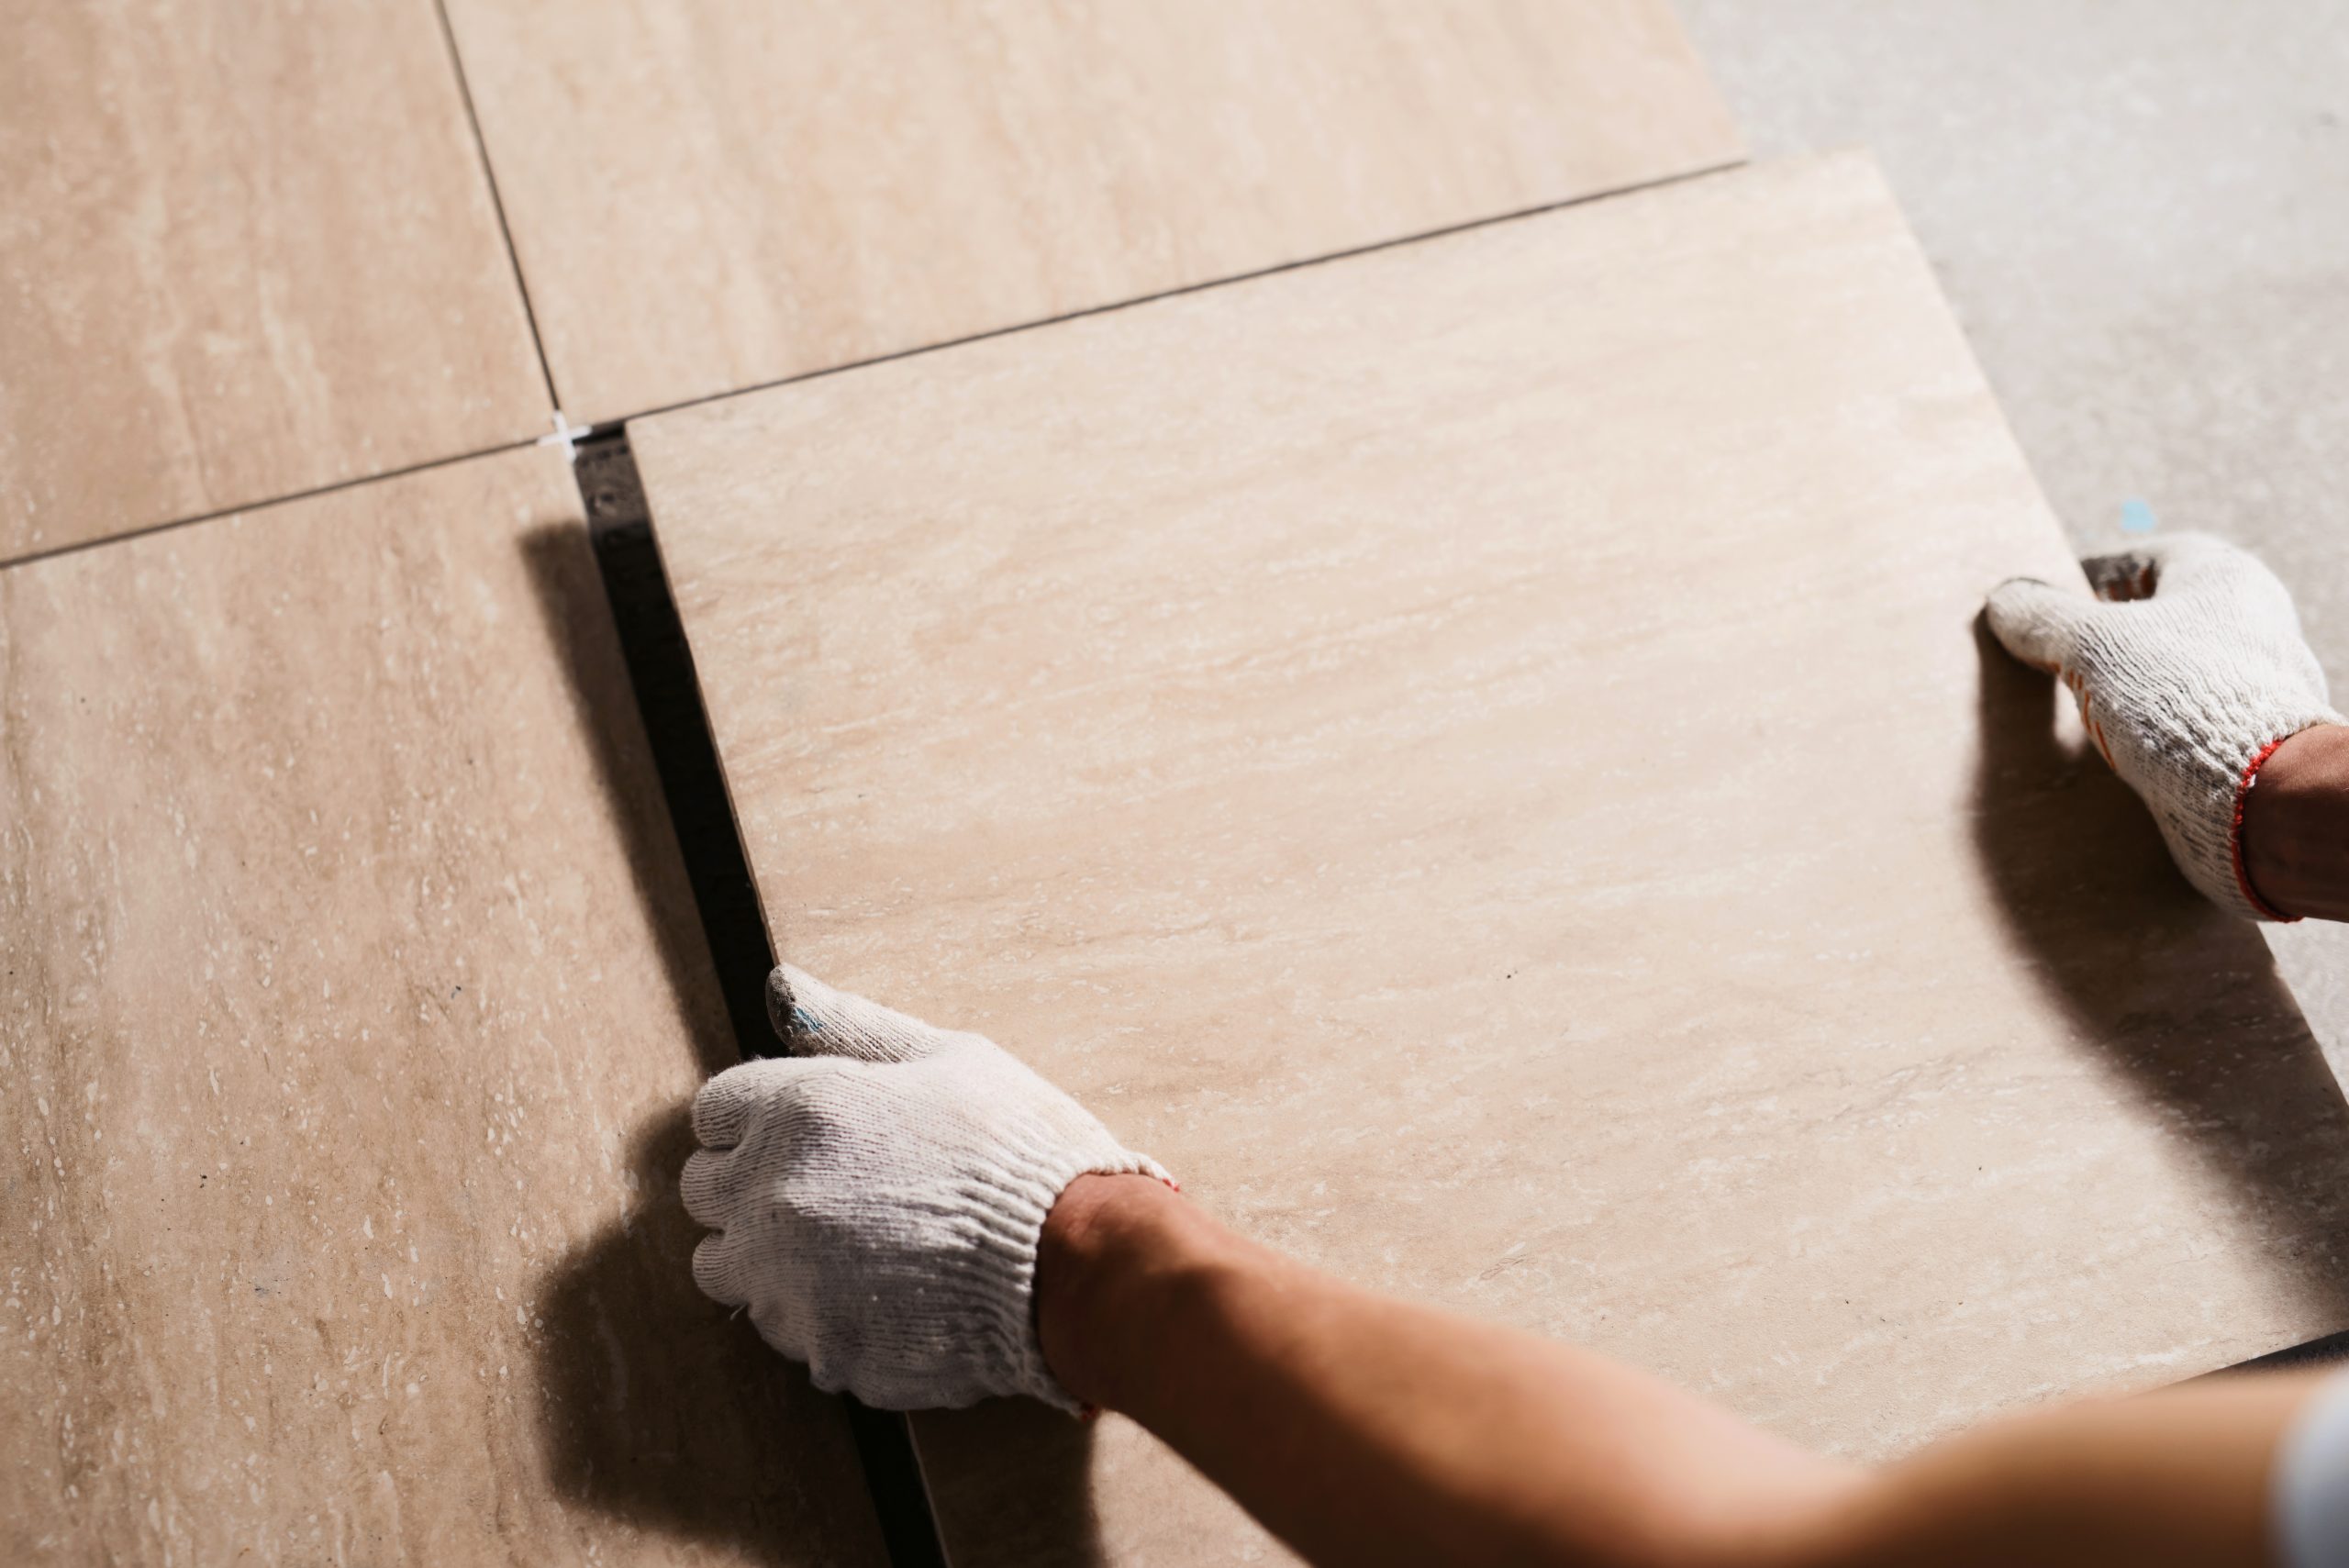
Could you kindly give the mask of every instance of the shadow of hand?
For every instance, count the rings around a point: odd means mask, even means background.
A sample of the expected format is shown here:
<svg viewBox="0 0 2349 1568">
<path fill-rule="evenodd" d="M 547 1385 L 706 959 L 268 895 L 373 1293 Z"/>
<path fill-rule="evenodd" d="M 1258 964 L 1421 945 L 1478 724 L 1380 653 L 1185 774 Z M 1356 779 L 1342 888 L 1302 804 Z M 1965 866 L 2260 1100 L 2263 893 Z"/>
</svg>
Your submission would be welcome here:
<svg viewBox="0 0 2349 1568">
<path fill-rule="evenodd" d="M 1975 625 L 1981 666 L 1978 703 L 1980 745 L 1975 787 L 1974 838 L 2010 930 L 2076 1023 L 2091 1026 L 2139 992 L 2143 954 L 2185 925 L 2221 926 L 2225 918 L 2201 902 L 2175 870 L 2150 815 L 2128 788 L 2085 743 L 2068 747 L 2059 738 L 2054 720 L 2062 692 L 2054 680 L 2009 658 L 1978 617 Z"/>
<path fill-rule="evenodd" d="M 536 1307 L 542 1325 L 537 1354 L 543 1446 L 559 1493 L 655 1534 L 734 1547 L 756 1561 L 799 1563 L 822 1560 L 827 1545 L 873 1537 L 874 1522 L 856 1453 L 838 1406 L 809 1385 L 803 1371 L 765 1347 L 750 1326 L 698 1293 L 690 1275 L 690 1253 L 700 1234 L 676 1197 L 676 1176 L 693 1145 L 685 1106 L 640 1128 L 629 1151 L 636 1196 L 627 1215 L 563 1258 L 547 1277 Z"/>
<path fill-rule="evenodd" d="M 2202 900 L 2176 872 L 2148 811 L 2090 749 L 2065 747 L 2055 731 L 2056 684 L 2009 658 L 1978 619 L 1980 746 L 1973 812 L 1974 839 L 2015 949 L 2064 1012 L 2080 1046 L 2094 1052 L 2126 1096 L 2156 1111 L 2203 1163 L 2254 1235 L 2276 1245 L 2279 1269 L 2299 1273 L 2324 1313 L 2349 1326 L 2349 1278 L 2306 1251 L 2311 1240 L 2329 1245 L 2349 1188 L 2349 1118 L 2339 1088 L 2256 932 Z"/>
</svg>

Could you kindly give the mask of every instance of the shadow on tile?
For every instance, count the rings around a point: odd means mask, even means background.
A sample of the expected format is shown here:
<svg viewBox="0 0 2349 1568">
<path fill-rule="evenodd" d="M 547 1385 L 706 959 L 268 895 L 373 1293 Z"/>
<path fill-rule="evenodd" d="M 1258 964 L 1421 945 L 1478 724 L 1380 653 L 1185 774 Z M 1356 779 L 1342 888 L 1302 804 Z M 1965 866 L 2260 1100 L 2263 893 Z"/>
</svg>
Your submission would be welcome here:
<svg viewBox="0 0 2349 1568">
<path fill-rule="evenodd" d="M 2262 943 L 2187 888 L 2144 806 L 2092 751 L 2068 749 L 2053 728 L 2062 694 L 2054 681 L 2009 659 L 1978 618 L 1980 747 L 1972 823 L 1976 845 L 2015 946 L 2087 1046 L 2097 1050 L 2120 1087 L 2179 1128 L 2247 1228 L 2271 1252 L 2280 1280 L 2324 1323 L 2349 1328 L 2349 1276 L 2331 1241 L 2349 1207 L 2349 1106 Z"/>
<path fill-rule="evenodd" d="M 1108 1560 L 1092 1493 L 1096 1426 L 1030 1400 L 998 1399 L 963 1410 L 934 1413 L 916 1418 L 916 1429 L 937 1513 L 957 1568 L 1095 1568 Z"/>
<path fill-rule="evenodd" d="M 560 1494 L 657 1536 L 729 1545 L 759 1561 L 794 1563 L 859 1556 L 877 1538 L 858 1459 L 838 1411 L 791 1365 L 695 1287 L 689 1260 L 700 1234 L 678 1201 L 675 1181 L 693 1143 L 684 1101 L 636 1129 L 626 1157 L 627 1211 L 555 1263 L 533 1305 L 540 1329 L 535 1370 L 544 1462 Z M 609 813 L 624 840 L 642 917 L 691 1024 L 696 1069 L 707 1075 L 741 1060 L 718 992 L 691 890 L 637 709 L 588 532 L 574 522 L 531 530 L 522 544 L 542 624 L 568 674 L 575 717 L 595 752 Z"/>
<path fill-rule="evenodd" d="M 675 1178 L 693 1144 L 685 1106 L 639 1127 L 628 1152 L 633 1198 L 625 1216 L 564 1257 L 547 1277 L 534 1311 L 540 1321 L 535 1368 L 546 1466 L 561 1495 L 658 1535 L 738 1549 L 756 1561 L 798 1563 L 859 1556 L 852 1544 L 875 1540 L 866 1494 L 843 1421 L 799 1370 L 766 1347 L 751 1329 L 698 1293 L 690 1275 L 690 1256 L 700 1233 L 677 1199 Z"/>
<path fill-rule="evenodd" d="M 635 889 L 672 984 L 693 1019 L 696 1058 L 705 1075 L 739 1063 L 741 1054 L 719 1003 L 700 921 L 635 702 L 602 578 L 585 527 L 573 523 L 551 525 L 529 531 L 522 543 L 543 627 L 567 674 L 577 724 L 594 748 L 608 808 L 623 837 Z"/>
</svg>

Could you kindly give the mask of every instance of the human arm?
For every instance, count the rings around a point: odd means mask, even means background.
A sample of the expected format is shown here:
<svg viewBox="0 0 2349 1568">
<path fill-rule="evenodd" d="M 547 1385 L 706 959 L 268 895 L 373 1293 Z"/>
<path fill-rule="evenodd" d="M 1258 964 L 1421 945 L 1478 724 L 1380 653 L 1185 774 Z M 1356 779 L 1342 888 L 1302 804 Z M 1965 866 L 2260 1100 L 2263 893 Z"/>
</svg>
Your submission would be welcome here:
<svg viewBox="0 0 2349 1568">
<path fill-rule="evenodd" d="M 1141 1421 L 1312 1561 L 1324 1563 L 1763 1562 L 1759 1551 L 1849 1492 L 1858 1473 L 1745 1425 L 1666 1384 L 1578 1348 L 1355 1289 L 1238 1237 L 1174 1192 L 1129 1178 L 1086 1177 L 1064 1192 L 1044 1230 L 1038 1302 L 1044 1356 L 1074 1395 Z"/>
<path fill-rule="evenodd" d="M 2257 772 L 2254 786 L 2244 794 L 2240 835 L 2247 879 L 2267 903 L 2288 916 L 2349 921 L 2349 726 L 2323 725 L 2300 731 L 2279 745 Z"/>
<path fill-rule="evenodd" d="M 949 1407 L 1003 1393 L 1115 1407 L 1145 1424 L 1313 1561 L 1857 1568 L 1863 1562 L 2263 1562 L 2268 1474 L 2277 1438 L 2307 1388 L 2298 1380 L 2246 1379 L 2163 1394 L 2126 1407 L 2086 1405 L 1959 1439 L 1890 1470 L 1868 1471 L 1806 1453 L 1652 1377 L 1573 1347 L 1355 1289 L 1279 1257 L 1218 1225 L 1066 1096 L 980 1036 L 947 1032 L 782 971 L 778 1023 L 800 1055 L 721 1073 L 698 1098 L 684 1195 L 696 1217 L 716 1229 L 696 1255 L 696 1280 L 722 1303 L 743 1306 L 772 1345 L 810 1363 L 818 1385 L 892 1407 Z"/>
<path fill-rule="evenodd" d="M 2349 769 L 2343 716 L 2331 705 L 2322 669 L 2302 638 L 2288 591 L 2253 556 L 2212 539 L 2189 533 L 2082 562 L 2095 596 L 2033 579 L 2011 579 L 1992 592 L 1985 610 L 1992 631 L 2013 657 L 2054 674 L 2076 696 L 2087 730 L 2106 760 L 2149 806 L 2181 872 L 2220 906 L 2249 918 L 2349 917 Z"/>
<path fill-rule="evenodd" d="M 1066 1191 L 1045 1229 L 1038 1298 L 1044 1356 L 1076 1396 L 1137 1418 L 1315 1562 L 1858 1568 L 1863 1564 L 2196 1564 L 2267 1563 L 2271 1456 L 2311 1385 L 2306 1376 L 2238 1377 L 2129 1400 L 2086 1401 L 1968 1432 L 1881 1470 L 1821 1459 L 1647 1375 L 1574 1347 L 1357 1290 L 1233 1236 L 1174 1193 L 1131 1178 L 1084 1177 Z"/>
</svg>

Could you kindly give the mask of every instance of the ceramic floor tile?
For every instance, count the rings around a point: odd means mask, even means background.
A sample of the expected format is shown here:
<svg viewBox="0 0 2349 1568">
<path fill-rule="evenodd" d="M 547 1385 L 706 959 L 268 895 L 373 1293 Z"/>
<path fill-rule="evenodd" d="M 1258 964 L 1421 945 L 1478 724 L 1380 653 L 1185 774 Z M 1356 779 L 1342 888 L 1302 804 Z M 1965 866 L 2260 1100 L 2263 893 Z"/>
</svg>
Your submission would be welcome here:
<svg viewBox="0 0 2349 1568">
<path fill-rule="evenodd" d="M 0 1161 L 10 1218 L 0 1244 L 0 1559 L 11 1562 L 878 1562 L 873 1523 L 841 1412 L 691 1286 L 692 1229 L 674 1193 L 692 1088 L 731 1052 L 565 468 L 554 452 L 529 450 L 0 571 Z"/>
<path fill-rule="evenodd" d="M 451 0 L 451 11 L 562 398 L 573 417 L 605 418 L 1721 163 L 1737 156 L 1734 134 L 1664 0 L 1330 0 L 972 4 L 972 0 L 867 0 L 786 6 L 732 0 L 680 7 L 652 0 Z"/>
<path fill-rule="evenodd" d="M 1598 1346 L 1838 1452 L 1875 1455 L 2055 1393 L 2169 1381 L 2349 1325 L 2336 1241 L 2349 1215 L 2349 1113 L 2255 934 L 2197 902 L 2049 686 L 1978 639 L 1980 595 L 2007 573 L 2076 574 L 2065 547 L 1874 166 L 1851 156 L 1715 176 L 808 382 L 639 423 L 632 433 L 760 889 L 786 957 L 917 1013 L 987 1031 L 1073 1090 L 1241 1229 L 1354 1281 Z M 919 1440 L 957 1562 L 1230 1562 L 1262 1541 L 1225 1501 L 1130 1425 L 1074 1428 L 1038 1407 L 1008 1405 L 920 1422 Z"/>
<path fill-rule="evenodd" d="M 11 5 L 0 17 L 0 166 L 8 172 L 0 227 L 0 561 L 530 438 L 545 430 L 550 408 L 518 289 L 433 0 L 399 0 L 291 8 L 213 0 L 132 0 L 128 5 Z"/>
</svg>

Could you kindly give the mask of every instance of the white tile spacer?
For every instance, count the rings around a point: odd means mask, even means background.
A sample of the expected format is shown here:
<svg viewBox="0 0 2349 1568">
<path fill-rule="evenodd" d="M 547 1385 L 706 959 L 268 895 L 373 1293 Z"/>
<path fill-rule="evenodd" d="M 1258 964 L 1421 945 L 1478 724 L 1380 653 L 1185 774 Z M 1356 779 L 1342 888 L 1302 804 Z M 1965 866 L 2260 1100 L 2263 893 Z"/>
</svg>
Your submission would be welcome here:
<svg viewBox="0 0 2349 1568">
<path fill-rule="evenodd" d="M 554 428 L 551 434 L 540 438 L 536 444 L 542 446 L 558 445 L 562 448 L 566 459 L 575 461 L 577 442 L 593 434 L 593 427 L 585 425 L 573 426 L 561 410 L 557 408 L 550 417 Z"/>
</svg>

